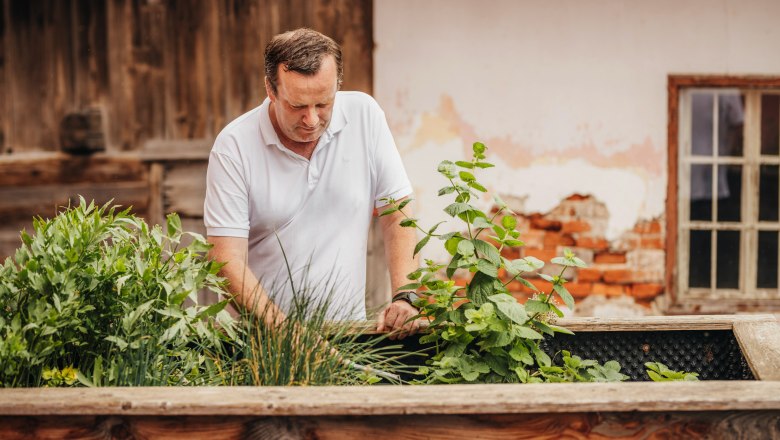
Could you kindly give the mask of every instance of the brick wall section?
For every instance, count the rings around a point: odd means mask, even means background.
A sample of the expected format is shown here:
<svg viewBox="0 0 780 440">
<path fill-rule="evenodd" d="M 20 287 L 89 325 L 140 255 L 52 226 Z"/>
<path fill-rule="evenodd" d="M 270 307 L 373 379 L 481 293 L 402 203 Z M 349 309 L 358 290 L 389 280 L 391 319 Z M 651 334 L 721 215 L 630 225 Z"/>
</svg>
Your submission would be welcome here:
<svg viewBox="0 0 780 440">
<path fill-rule="evenodd" d="M 565 199 L 548 214 L 517 214 L 518 228 L 525 247 L 504 250 L 504 256 L 511 259 L 533 255 L 549 264 L 541 272 L 551 275 L 558 275 L 561 267 L 549 263 L 550 259 L 563 253 L 564 248 L 572 249 L 589 266 L 584 269 L 567 269 L 565 276 L 569 281 L 566 286 L 576 300 L 594 294 L 610 297 L 629 295 L 638 303 L 648 307 L 655 298 L 664 293 L 664 238 L 663 223 L 661 219 L 643 220 L 614 240 L 610 241 L 604 238 L 609 214 L 604 204 L 591 196 L 575 194 Z M 519 282 L 515 281 L 508 285 L 510 292 L 523 303 L 530 295 L 532 291 Z M 546 292 L 550 290 L 551 284 L 538 277 L 525 277 L 536 287 Z"/>
</svg>

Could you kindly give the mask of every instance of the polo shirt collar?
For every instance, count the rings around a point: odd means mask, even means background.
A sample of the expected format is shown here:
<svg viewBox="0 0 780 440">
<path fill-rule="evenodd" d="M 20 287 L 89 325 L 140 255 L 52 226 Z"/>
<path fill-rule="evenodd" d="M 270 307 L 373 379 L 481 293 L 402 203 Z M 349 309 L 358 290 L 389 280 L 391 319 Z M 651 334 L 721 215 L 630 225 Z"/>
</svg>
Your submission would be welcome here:
<svg viewBox="0 0 780 440">
<path fill-rule="evenodd" d="M 278 147 L 283 146 L 270 120 L 270 99 L 266 97 L 261 107 L 260 128 L 260 132 L 266 145 L 274 145 Z M 329 142 L 332 137 L 346 126 L 348 121 L 342 105 L 341 106 L 340 92 L 337 92 L 330 123 L 323 135 L 325 143 Z"/>
</svg>

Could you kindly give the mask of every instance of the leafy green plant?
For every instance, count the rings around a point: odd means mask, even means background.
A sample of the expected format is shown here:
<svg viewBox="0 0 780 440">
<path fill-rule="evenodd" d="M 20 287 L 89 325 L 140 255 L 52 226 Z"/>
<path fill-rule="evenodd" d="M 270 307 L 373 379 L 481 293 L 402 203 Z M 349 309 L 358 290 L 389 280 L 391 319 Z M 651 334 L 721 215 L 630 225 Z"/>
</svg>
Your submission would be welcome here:
<svg viewBox="0 0 780 440">
<path fill-rule="evenodd" d="M 522 276 L 542 269 L 546 263 L 531 257 L 510 260 L 501 255 L 504 248 L 522 246 L 515 215 L 499 197 L 493 197 L 498 208 L 491 216 L 469 203 L 487 191 L 474 174 L 478 170 L 493 167 L 486 159 L 484 143 L 475 142 L 471 161 L 442 161 L 437 170 L 449 183 L 439 191 L 439 196 L 454 195 L 454 201 L 443 209 L 447 214 L 465 222 L 465 232 L 436 233 L 443 221 L 428 229 L 420 227 L 417 219 L 409 217 L 403 210 L 410 200 L 385 199 L 389 206 L 381 215 L 401 211 L 405 216 L 400 226 L 416 228 L 423 233 L 423 238 L 415 245 L 414 254 L 418 253 L 434 238 L 440 240 L 451 257 L 449 263 L 441 264 L 427 259 L 424 266 L 408 275 L 410 282 L 399 290 L 416 289 L 424 296 L 416 305 L 420 307 L 420 317 L 430 320 L 430 333 L 421 337 L 420 342 L 435 344 L 436 351 L 427 366 L 420 369 L 423 383 L 492 382 L 538 382 L 562 377 L 622 380 L 617 363 L 602 366 L 570 356 L 561 371 L 553 369 L 552 360 L 539 346 L 543 336 L 572 332 L 553 323 L 551 317 L 564 315 L 553 300 L 556 296 L 570 309 L 574 309 L 574 299 L 565 286 L 564 272 L 570 267 L 585 267 L 585 263 L 570 250 L 551 261 L 561 268 L 557 275 L 538 274 L 553 285 L 549 292 L 540 291 Z M 536 293 L 533 298 L 521 305 L 508 291 L 507 285 L 515 279 Z M 457 285 L 453 279 L 455 273 L 465 271 L 470 272 L 470 281 L 464 286 Z M 498 275 L 503 269 L 512 277 L 503 282 Z M 584 371 L 574 364 L 587 364 Z"/>
<path fill-rule="evenodd" d="M 205 257 L 209 246 L 200 235 L 183 232 L 177 215 L 168 215 L 165 233 L 160 226 L 150 228 L 144 221 L 124 211 L 88 203 L 82 198 L 78 206 L 66 209 L 51 220 L 34 219 L 32 236 L 22 231 L 22 246 L 0 266 L 0 374 L 1 386 L 32 386 L 69 384 L 74 370 L 82 385 L 125 385 L 197 384 L 203 357 L 194 347 L 218 346 L 235 334 L 235 324 L 225 310 L 226 300 L 207 307 L 197 304 L 197 292 L 204 287 L 221 296 L 223 280 L 216 275 L 221 266 Z M 191 241 L 187 246 L 181 242 L 185 237 Z"/>
<path fill-rule="evenodd" d="M 645 365 L 648 376 L 655 382 L 676 381 L 698 381 L 698 373 L 672 370 L 662 363 L 658 362 L 647 362 Z"/>
<path fill-rule="evenodd" d="M 630 378 L 620 372 L 621 367 L 619 363 L 613 360 L 605 362 L 603 366 L 595 360 L 584 360 L 577 356 L 571 355 L 570 351 L 562 350 L 562 356 L 563 364 L 560 366 L 542 366 L 539 370 L 542 376 L 549 382 L 610 382 L 623 381 Z"/>
</svg>

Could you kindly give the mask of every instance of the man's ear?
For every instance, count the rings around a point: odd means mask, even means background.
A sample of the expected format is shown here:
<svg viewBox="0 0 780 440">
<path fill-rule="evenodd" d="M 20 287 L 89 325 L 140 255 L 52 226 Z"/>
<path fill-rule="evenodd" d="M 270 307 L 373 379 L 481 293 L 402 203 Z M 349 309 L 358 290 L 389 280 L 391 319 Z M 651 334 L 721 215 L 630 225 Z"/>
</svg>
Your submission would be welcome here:
<svg viewBox="0 0 780 440">
<path fill-rule="evenodd" d="M 276 102 L 276 97 L 273 92 L 273 90 L 270 84 L 270 82 L 267 76 L 265 77 L 264 78 L 265 90 L 267 95 L 272 102 Z"/>
</svg>

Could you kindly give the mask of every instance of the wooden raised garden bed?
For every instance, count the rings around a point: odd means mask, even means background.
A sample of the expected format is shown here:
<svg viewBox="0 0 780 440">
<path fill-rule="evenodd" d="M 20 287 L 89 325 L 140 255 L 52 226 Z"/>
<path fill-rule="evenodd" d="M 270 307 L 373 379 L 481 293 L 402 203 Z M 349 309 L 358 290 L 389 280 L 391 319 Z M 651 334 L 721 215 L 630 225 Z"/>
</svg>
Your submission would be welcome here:
<svg viewBox="0 0 780 440">
<path fill-rule="evenodd" d="M 571 350 L 577 355 L 577 337 L 582 337 L 583 343 L 598 351 L 608 340 L 630 339 L 621 350 L 643 361 L 691 362 L 701 367 L 703 381 L 696 382 L 642 382 L 506 385 L 468 385 L 321 387 L 79 388 L 0 390 L 0 438 L 180 438 L 237 439 L 258 438 L 323 439 L 418 438 L 434 439 L 465 438 L 771 438 L 780 435 L 780 327 L 772 315 L 746 316 L 694 316 L 617 319 L 578 318 L 559 322 L 576 333 Z M 617 357 L 627 372 L 637 368 Z M 728 345 L 736 343 L 742 354 L 732 352 Z M 664 355 L 665 346 L 678 346 Z M 732 364 L 715 366 L 725 359 Z"/>
</svg>

